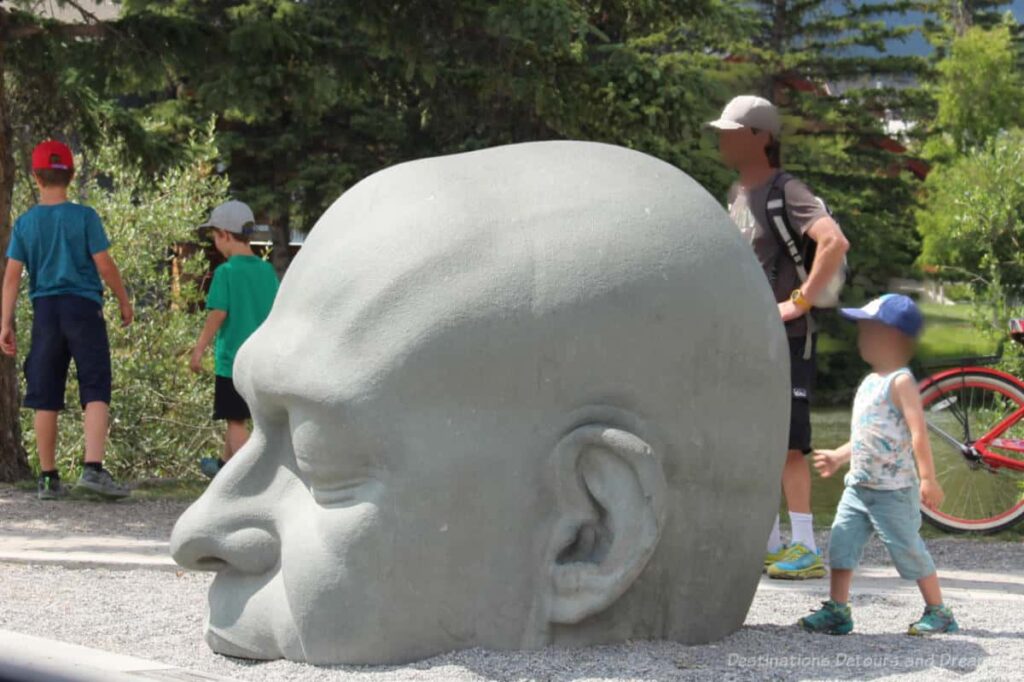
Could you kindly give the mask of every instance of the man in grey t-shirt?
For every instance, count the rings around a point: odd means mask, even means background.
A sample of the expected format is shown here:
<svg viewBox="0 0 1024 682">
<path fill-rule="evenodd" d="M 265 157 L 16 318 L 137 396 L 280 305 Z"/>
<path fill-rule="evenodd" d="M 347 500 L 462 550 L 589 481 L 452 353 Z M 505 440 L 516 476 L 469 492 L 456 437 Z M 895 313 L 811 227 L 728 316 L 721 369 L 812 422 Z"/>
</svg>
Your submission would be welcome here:
<svg viewBox="0 0 1024 682">
<path fill-rule="evenodd" d="M 810 397 L 815 369 L 815 338 L 811 304 L 842 266 L 849 244 L 823 204 L 803 182 L 782 175 L 780 156 L 781 119 L 775 106 L 761 97 L 740 96 L 729 102 L 719 119 L 708 124 L 718 131 L 720 153 L 725 164 L 739 173 L 739 180 L 730 190 L 728 199 L 730 215 L 752 247 L 772 288 L 789 339 L 792 382 L 792 406 L 789 443 L 782 483 L 792 527 L 792 542 L 788 547 L 781 542 L 777 516 L 769 539 L 765 564 L 770 577 L 797 579 L 824 577 L 825 569 L 814 541 L 810 500 L 811 478 L 805 455 L 811 452 Z M 767 210 L 768 195 L 775 183 L 782 183 L 787 214 L 791 225 L 802 237 L 816 242 L 816 253 L 806 280 L 802 282 L 794 263 L 768 219 Z"/>
</svg>

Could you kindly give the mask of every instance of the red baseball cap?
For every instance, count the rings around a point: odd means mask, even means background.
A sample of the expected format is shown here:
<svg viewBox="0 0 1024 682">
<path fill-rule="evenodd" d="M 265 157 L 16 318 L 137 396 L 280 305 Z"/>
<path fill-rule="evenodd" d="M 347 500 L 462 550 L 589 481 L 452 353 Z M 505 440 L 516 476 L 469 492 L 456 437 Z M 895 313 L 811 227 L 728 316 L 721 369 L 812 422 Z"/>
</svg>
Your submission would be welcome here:
<svg viewBox="0 0 1024 682">
<path fill-rule="evenodd" d="M 49 169 L 74 170 L 74 163 L 72 153 L 68 146 L 61 142 L 54 140 L 47 140 L 37 145 L 34 149 L 32 155 L 32 171 Z"/>
</svg>

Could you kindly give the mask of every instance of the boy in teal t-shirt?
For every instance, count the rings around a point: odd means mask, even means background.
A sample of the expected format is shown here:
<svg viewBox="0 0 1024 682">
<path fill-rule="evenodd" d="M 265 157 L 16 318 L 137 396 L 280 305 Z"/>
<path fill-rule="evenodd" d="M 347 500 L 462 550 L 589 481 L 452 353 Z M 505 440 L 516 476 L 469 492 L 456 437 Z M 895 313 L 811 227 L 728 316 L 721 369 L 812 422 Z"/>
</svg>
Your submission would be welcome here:
<svg viewBox="0 0 1024 682">
<path fill-rule="evenodd" d="M 254 216 L 248 206 L 238 201 L 229 201 L 215 208 L 208 222 L 198 228 L 203 238 L 212 237 L 216 248 L 228 260 L 215 270 L 207 298 L 208 316 L 191 358 L 190 366 L 194 372 L 201 372 L 202 355 L 215 337 L 215 377 L 214 420 L 226 419 L 227 425 L 223 454 L 220 459 L 203 458 L 200 464 L 204 473 L 212 478 L 249 438 L 247 422 L 252 416 L 245 400 L 238 394 L 233 381 L 233 364 L 239 348 L 268 316 L 278 289 L 278 279 L 273 267 L 252 252 L 249 242 L 254 226 Z"/>
<path fill-rule="evenodd" d="M 72 359 L 76 366 L 80 403 L 84 412 L 85 462 L 76 488 L 114 499 L 128 496 L 129 490 L 116 482 L 103 466 L 108 427 L 112 387 L 110 349 L 103 309 L 104 281 L 118 299 L 122 321 L 126 326 L 133 321 L 133 308 L 117 267 L 109 253 L 109 243 L 100 218 L 92 208 L 68 201 L 68 187 L 75 173 L 71 150 L 61 142 L 49 140 L 37 145 L 32 154 L 32 167 L 40 198 L 39 203 L 16 220 L 7 251 L 0 309 L 0 353 L 16 355 L 15 312 L 23 271 L 27 271 L 29 296 L 33 310 L 30 348 L 24 363 L 26 390 L 23 406 L 35 410 L 34 425 L 40 469 L 38 498 L 50 500 L 62 498 L 67 491 L 62 485 L 55 461 L 59 411 L 64 410 L 67 375 Z"/>
</svg>

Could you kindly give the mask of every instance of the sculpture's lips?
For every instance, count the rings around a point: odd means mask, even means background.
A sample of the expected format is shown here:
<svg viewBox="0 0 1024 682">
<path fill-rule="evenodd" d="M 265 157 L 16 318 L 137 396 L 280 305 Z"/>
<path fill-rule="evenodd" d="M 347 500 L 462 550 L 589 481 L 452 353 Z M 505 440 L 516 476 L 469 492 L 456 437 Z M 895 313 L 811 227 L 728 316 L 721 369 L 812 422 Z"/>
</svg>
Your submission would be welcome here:
<svg viewBox="0 0 1024 682">
<path fill-rule="evenodd" d="M 213 627 L 208 625 L 204 637 L 206 642 L 215 653 L 238 658 L 264 660 L 272 660 L 280 658 L 280 654 L 273 654 L 266 650 L 261 651 L 235 642 L 229 636 Z"/>
</svg>

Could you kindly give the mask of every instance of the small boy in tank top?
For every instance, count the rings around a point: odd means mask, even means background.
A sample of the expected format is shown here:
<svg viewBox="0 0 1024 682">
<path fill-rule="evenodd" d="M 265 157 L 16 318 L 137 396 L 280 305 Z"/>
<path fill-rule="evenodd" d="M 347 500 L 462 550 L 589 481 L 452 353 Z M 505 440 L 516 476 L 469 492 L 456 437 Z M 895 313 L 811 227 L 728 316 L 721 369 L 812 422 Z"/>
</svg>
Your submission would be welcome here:
<svg viewBox="0 0 1024 682">
<path fill-rule="evenodd" d="M 797 623 L 806 631 L 847 635 L 853 628 L 849 596 L 853 573 L 872 531 L 878 532 L 902 578 L 916 581 L 926 604 L 923 616 L 909 627 L 908 634 L 919 635 L 957 632 L 958 626 L 950 609 L 944 605 L 935 566 L 920 534 L 920 503 L 933 509 L 942 503 L 943 493 L 936 477 L 924 414 L 916 381 L 907 366 L 913 356 L 923 324 L 922 315 L 912 300 L 906 296 L 887 294 L 860 308 L 842 308 L 842 317 L 858 322 L 858 350 L 873 371 L 861 383 L 855 397 L 849 442 L 835 450 L 815 451 L 814 464 L 823 477 L 831 476 L 847 461 L 851 466 L 844 479 L 845 487 L 832 527 L 829 548 L 831 571 L 830 600 Z"/>
</svg>

